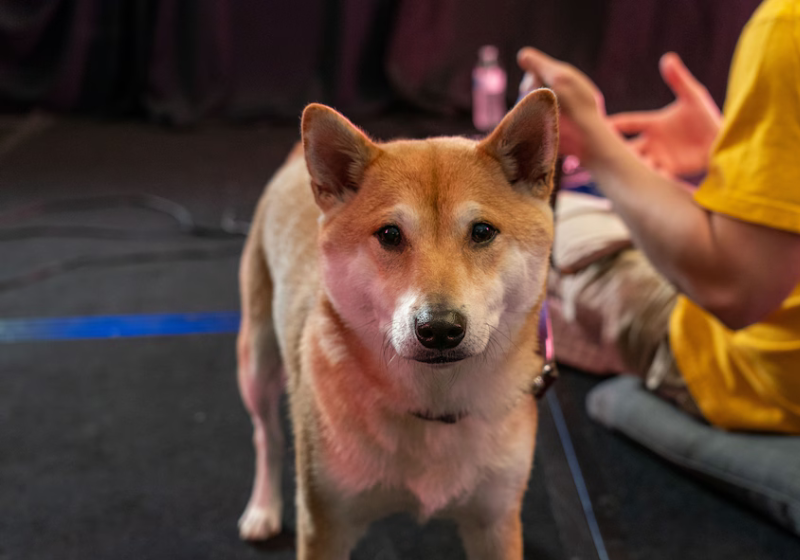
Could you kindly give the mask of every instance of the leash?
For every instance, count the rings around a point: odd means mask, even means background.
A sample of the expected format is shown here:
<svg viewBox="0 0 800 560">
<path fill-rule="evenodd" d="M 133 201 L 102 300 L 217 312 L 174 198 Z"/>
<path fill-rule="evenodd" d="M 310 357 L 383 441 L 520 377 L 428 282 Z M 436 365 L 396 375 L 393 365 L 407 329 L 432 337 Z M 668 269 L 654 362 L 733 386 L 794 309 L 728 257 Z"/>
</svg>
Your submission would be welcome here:
<svg viewBox="0 0 800 560">
<path fill-rule="evenodd" d="M 555 381 L 559 375 L 555 360 L 552 327 L 548 311 L 546 299 L 542 305 L 539 318 L 538 331 L 539 348 L 543 355 L 545 361 L 540 374 L 534 379 L 531 391 L 536 400 L 540 400 Z"/>
</svg>

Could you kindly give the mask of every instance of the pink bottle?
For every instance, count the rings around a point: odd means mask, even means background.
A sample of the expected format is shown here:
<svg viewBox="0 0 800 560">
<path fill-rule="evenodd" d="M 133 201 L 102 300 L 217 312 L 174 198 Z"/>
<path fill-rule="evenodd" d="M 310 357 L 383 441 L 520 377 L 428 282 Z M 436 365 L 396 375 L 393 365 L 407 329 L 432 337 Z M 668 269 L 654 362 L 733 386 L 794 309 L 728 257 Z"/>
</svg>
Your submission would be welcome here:
<svg viewBox="0 0 800 560">
<path fill-rule="evenodd" d="M 477 129 L 484 132 L 492 130 L 501 120 L 505 114 L 507 109 L 505 95 L 507 83 L 507 77 L 505 71 L 498 65 L 498 50 L 496 46 L 488 45 L 482 47 L 479 51 L 479 60 L 472 73 L 473 93 L 473 123 Z"/>
</svg>

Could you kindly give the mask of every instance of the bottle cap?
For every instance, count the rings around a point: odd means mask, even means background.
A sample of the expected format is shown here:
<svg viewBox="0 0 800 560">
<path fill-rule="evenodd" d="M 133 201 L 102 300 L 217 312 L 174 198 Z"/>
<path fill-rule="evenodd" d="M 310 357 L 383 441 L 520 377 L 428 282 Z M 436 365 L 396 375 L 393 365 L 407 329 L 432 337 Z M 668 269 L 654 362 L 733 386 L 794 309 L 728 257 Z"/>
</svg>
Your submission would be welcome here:
<svg viewBox="0 0 800 560">
<path fill-rule="evenodd" d="M 499 52 L 497 47 L 493 45 L 485 45 L 479 49 L 479 60 L 483 63 L 489 63 L 496 62 L 498 58 Z"/>
</svg>

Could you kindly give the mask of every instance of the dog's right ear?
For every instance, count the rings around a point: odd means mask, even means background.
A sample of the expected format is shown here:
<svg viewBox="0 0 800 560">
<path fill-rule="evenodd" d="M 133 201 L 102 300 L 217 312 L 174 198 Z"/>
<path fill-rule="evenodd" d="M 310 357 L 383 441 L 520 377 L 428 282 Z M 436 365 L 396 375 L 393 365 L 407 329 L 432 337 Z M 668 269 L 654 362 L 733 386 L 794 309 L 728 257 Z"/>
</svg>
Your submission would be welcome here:
<svg viewBox="0 0 800 560">
<path fill-rule="evenodd" d="M 540 88 L 530 93 L 515 106 L 503 119 L 489 136 L 480 143 L 480 149 L 499 161 L 508 181 L 518 189 L 547 201 L 552 190 L 559 141 L 558 124 L 558 104 L 554 93 L 548 89 Z"/>
<path fill-rule="evenodd" d="M 378 154 L 380 150 L 368 137 L 337 111 L 320 104 L 310 104 L 303 112 L 301 129 L 306 162 L 311 178 L 312 187 L 317 205 L 325 212 L 338 205 L 347 201 L 357 192 L 365 170 Z"/>
</svg>

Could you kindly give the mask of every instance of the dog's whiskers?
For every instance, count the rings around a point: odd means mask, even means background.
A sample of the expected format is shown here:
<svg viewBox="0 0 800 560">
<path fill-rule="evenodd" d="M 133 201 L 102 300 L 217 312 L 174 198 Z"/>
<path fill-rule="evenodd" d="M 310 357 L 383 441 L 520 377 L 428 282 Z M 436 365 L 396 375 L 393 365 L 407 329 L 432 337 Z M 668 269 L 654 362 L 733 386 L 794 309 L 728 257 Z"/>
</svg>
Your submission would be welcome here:
<svg viewBox="0 0 800 560">
<path fill-rule="evenodd" d="M 518 350 L 518 346 L 509 335 L 505 333 L 498 328 L 486 323 L 485 327 L 489 333 L 488 341 L 486 350 L 484 353 L 487 357 L 487 362 L 490 357 L 493 361 L 497 357 L 499 352 L 504 358 L 507 358 L 511 348 L 512 347 Z M 501 345 L 498 339 L 494 336 L 495 332 L 501 335 L 509 342 L 510 346 Z"/>
</svg>

